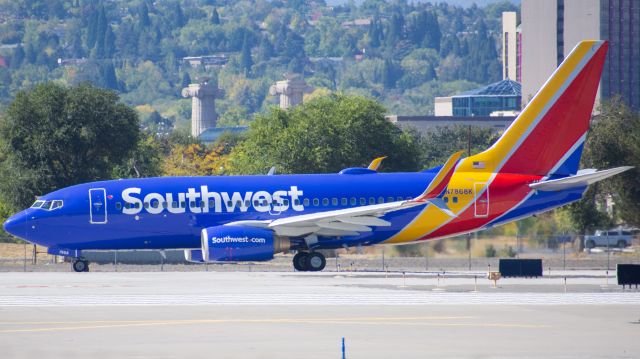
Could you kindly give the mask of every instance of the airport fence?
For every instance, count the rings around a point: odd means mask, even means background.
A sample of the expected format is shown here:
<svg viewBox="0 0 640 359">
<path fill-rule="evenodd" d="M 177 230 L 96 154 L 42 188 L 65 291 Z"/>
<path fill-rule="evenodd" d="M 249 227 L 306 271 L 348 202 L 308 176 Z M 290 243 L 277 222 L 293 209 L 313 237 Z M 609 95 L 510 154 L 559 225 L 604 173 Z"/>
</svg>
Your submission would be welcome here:
<svg viewBox="0 0 640 359">
<path fill-rule="evenodd" d="M 497 270 L 499 258 L 542 258 L 545 273 L 561 270 L 591 269 L 596 270 L 614 270 L 617 264 L 640 264 L 640 247 L 637 237 L 632 246 L 623 248 L 615 246 L 579 250 L 578 242 L 584 239 L 580 236 L 512 237 L 506 236 L 483 236 L 479 237 L 449 239 L 419 245 L 366 247 L 324 252 L 327 257 L 327 270 L 344 271 L 446 272 L 459 270 L 488 271 Z M 92 264 L 92 270 L 113 271 L 119 270 L 148 271 L 176 270 L 246 271 L 258 270 L 269 271 L 292 271 L 291 260 L 293 253 L 279 254 L 271 262 L 221 265 L 208 265 L 192 264 L 185 261 L 183 250 L 167 250 L 163 251 L 85 251 L 84 255 Z M 25 243 L 0 243 L 0 271 L 49 271 L 68 270 L 69 264 L 64 264 L 64 258 L 48 255 L 45 248 Z"/>
</svg>

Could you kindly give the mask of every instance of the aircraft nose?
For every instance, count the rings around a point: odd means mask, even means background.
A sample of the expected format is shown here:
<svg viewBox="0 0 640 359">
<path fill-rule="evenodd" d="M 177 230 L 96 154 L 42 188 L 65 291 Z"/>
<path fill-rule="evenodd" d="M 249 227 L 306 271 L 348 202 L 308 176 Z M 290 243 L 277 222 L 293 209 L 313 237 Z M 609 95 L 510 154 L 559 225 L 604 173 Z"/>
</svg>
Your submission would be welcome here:
<svg viewBox="0 0 640 359">
<path fill-rule="evenodd" d="M 24 210 L 12 216 L 5 221 L 3 225 L 4 230 L 9 233 L 19 238 L 26 239 L 27 227 L 27 215 Z"/>
</svg>

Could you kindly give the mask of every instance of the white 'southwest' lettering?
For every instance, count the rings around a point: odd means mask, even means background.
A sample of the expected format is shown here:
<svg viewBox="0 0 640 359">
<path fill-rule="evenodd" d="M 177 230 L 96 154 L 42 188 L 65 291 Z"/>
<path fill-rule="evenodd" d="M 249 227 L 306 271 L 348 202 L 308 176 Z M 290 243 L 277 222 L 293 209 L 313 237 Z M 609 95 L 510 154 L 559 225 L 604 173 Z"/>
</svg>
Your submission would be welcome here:
<svg viewBox="0 0 640 359">
<path fill-rule="evenodd" d="M 303 191 L 292 185 L 289 190 L 278 190 L 272 193 L 265 191 L 248 191 L 243 193 L 237 192 L 210 192 L 207 185 L 202 185 L 198 191 L 194 188 L 187 188 L 186 192 L 160 194 L 160 193 L 148 193 L 141 199 L 141 188 L 136 187 L 124 189 L 122 193 L 122 198 L 125 203 L 123 213 L 133 215 L 140 213 L 143 209 L 152 214 L 159 214 L 166 210 L 173 214 L 185 213 L 187 209 L 192 213 L 219 213 L 223 212 L 232 213 L 236 211 L 246 212 L 251 208 L 259 212 L 268 212 L 272 211 L 279 212 L 285 211 L 290 208 L 296 211 L 303 211 L 304 207 L 301 202 Z"/>
</svg>

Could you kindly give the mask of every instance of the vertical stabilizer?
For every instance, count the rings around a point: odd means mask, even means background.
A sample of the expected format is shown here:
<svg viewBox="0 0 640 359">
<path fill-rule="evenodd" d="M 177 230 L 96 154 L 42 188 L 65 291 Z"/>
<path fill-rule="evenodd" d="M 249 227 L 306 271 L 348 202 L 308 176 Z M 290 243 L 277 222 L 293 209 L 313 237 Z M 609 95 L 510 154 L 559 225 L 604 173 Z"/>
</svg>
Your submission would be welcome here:
<svg viewBox="0 0 640 359">
<path fill-rule="evenodd" d="M 606 41 L 589 40 L 580 42 L 556 70 L 496 143 L 486 151 L 466 159 L 459 165 L 462 171 L 474 171 L 529 174 L 542 176 L 555 175 L 571 175 L 577 172 L 583 144 L 586 136 L 608 46 Z"/>
</svg>

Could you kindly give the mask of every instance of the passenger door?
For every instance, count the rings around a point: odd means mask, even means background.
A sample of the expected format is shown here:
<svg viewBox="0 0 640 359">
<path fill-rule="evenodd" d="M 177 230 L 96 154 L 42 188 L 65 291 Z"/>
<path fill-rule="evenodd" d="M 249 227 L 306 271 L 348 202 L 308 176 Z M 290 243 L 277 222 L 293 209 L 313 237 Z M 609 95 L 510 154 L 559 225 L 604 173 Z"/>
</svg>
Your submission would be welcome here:
<svg viewBox="0 0 640 359">
<path fill-rule="evenodd" d="M 92 224 L 107 224 L 107 213 L 106 190 L 103 188 L 89 189 L 90 222 Z"/>
</svg>

